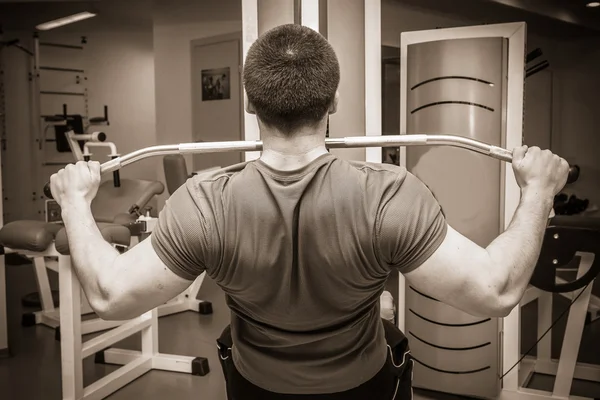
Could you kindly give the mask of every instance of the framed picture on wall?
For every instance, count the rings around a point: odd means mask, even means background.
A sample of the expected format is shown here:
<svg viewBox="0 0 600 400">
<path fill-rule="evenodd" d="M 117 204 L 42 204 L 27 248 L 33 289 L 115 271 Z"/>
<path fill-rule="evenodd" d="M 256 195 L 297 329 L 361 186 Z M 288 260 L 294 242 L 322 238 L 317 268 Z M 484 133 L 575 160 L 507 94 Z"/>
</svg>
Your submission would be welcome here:
<svg viewBox="0 0 600 400">
<path fill-rule="evenodd" d="M 202 78 L 202 101 L 209 101 L 230 99 L 230 67 L 224 68 L 201 70 Z"/>
</svg>

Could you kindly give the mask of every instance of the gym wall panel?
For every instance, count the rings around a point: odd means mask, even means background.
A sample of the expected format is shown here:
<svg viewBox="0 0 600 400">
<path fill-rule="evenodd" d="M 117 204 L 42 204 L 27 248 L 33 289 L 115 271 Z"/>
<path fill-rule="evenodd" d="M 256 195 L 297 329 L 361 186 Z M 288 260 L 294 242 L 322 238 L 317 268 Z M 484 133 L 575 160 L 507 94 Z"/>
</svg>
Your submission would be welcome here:
<svg viewBox="0 0 600 400">
<path fill-rule="evenodd" d="M 505 82 L 507 41 L 502 38 L 478 38 L 427 42 L 409 45 L 407 51 L 407 87 L 403 88 L 407 96 L 407 134 L 450 134 L 468 137 L 498 146 L 502 146 Z M 489 398 L 494 397 L 498 389 L 498 319 L 477 318 L 435 300 L 435 293 L 421 293 L 409 287 L 406 290 L 406 328 L 416 362 L 414 374 L 414 386 L 445 392 Z M 476 243 L 485 247 L 501 232 L 501 165 L 499 161 L 482 155 L 451 147 L 416 147 L 406 148 L 406 167 L 429 187 L 441 204 L 449 224 Z"/>
<path fill-rule="evenodd" d="M 240 68 L 242 61 L 242 51 L 241 34 L 235 33 L 203 39 L 195 40 L 191 42 L 190 50 L 192 54 L 192 117 L 193 141 L 205 141 L 209 142 L 226 141 L 237 141 L 244 140 L 242 116 L 243 108 L 243 97 Z M 242 162 L 244 154 L 239 152 L 227 152 L 222 153 L 196 154 L 192 156 L 193 171 L 197 171 L 217 167 L 224 167 Z M 204 101 L 203 84 L 203 71 L 222 68 L 229 68 L 230 74 L 224 81 L 221 76 L 216 80 L 228 88 L 229 96 L 223 99 L 214 101 Z"/>
<path fill-rule="evenodd" d="M 525 86 L 525 101 L 524 116 L 525 120 L 524 129 L 524 144 L 528 146 L 537 146 L 543 149 L 552 149 L 552 133 L 553 101 L 552 97 L 553 93 L 553 72 L 549 70 L 544 70 L 529 77 Z"/>
<path fill-rule="evenodd" d="M 327 33 L 329 41 L 335 50 L 340 64 L 341 78 L 339 88 L 340 100 L 337 112 L 330 117 L 330 137 L 360 136 L 365 134 L 365 55 L 364 14 L 365 0 L 329 0 L 327 14 Z M 355 148 L 351 149 L 337 149 L 330 151 L 340 158 L 365 161 L 365 149 Z"/>
<path fill-rule="evenodd" d="M 281 25 L 294 23 L 295 15 L 295 0 L 258 0 L 258 34 L 260 35 L 277 26 Z"/>
</svg>

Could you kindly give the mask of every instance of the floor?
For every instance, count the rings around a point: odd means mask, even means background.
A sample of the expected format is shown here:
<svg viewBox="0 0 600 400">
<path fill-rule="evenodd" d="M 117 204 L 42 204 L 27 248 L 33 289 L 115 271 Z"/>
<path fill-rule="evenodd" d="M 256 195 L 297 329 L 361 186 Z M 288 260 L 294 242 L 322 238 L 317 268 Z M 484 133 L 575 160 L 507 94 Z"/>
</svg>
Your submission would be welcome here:
<svg viewBox="0 0 600 400">
<path fill-rule="evenodd" d="M 207 357 L 212 371 L 204 377 L 159 371 L 152 371 L 113 394 L 107 399 L 118 400 L 141 398 L 145 400 L 160 399 L 193 399 L 226 400 L 224 382 L 215 350 L 215 339 L 228 322 L 229 318 L 222 291 L 211 281 L 206 279 L 200 297 L 213 303 L 214 314 L 206 316 L 188 312 L 161 318 L 159 326 L 160 336 L 160 352 L 167 353 Z M 10 347 L 13 357 L 0 360 L 0 398 L 10 400 L 61 400 L 60 371 L 60 343 L 54 340 L 54 330 L 41 326 L 23 328 L 20 323 L 21 313 L 29 310 L 22 307 L 20 298 L 25 294 L 35 291 L 35 280 L 32 266 L 25 265 L 7 265 L 7 294 L 9 317 L 9 333 Z M 596 344 L 600 334 L 600 322 L 586 326 L 580 356 L 581 361 L 600 364 L 600 347 Z M 84 380 L 86 385 L 114 370 L 115 366 L 99 365 L 91 357 L 84 362 Z M 526 330 L 522 340 L 523 348 L 529 348 L 535 341 L 535 308 L 526 306 L 523 315 L 523 323 L 533 329 Z M 584 382 L 574 382 L 572 395 L 600 398 L 600 384 Z M 460 399 L 461 397 L 416 389 L 415 399 Z M 536 375 L 530 384 L 532 388 L 547 390 L 551 388 L 554 380 L 550 377 Z M 564 323 L 564 318 L 557 326 L 553 341 L 554 352 L 559 350 Z M 126 339 L 118 345 L 122 348 L 139 349 L 139 336 Z M 557 297 L 555 309 L 557 317 L 568 304 L 566 300 Z M 51 282 L 56 286 L 56 277 L 51 275 Z M 90 339 L 94 335 L 87 335 L 84 340 Z"/>
</svg>

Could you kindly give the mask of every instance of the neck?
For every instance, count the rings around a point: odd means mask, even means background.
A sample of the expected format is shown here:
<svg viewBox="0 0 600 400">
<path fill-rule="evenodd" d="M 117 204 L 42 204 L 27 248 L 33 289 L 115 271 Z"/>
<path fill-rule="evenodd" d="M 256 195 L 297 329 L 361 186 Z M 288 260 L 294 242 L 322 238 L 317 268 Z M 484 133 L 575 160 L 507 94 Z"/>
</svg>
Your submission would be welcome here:
<svg viewBox="0 0 600 400">
<path fill-rule="evenodd" d="M 260 159 L 271 167 L 277 170 L 286 171 L 295 170 L 303 167 L 322 155 L 328 152 L 325 145 L 325 136 L 326 124 L 323 128 L 320 123 L 318 127 L 304 128 L 296 132 L 291 136 L 282 135 L 279 131 L 262 126 L 260 130 L 263 141 L 263 151 Z"/>
</svg>

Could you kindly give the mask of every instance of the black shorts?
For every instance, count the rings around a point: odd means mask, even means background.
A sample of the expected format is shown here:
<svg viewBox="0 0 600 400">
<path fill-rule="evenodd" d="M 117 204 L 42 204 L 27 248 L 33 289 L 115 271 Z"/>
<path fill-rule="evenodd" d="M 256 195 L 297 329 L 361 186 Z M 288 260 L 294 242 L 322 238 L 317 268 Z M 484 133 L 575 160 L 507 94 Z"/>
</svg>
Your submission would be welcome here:
<svg viewBox="0 0 600 400">
<path fill-rule="evenodd" d="M 304 400 L 308 399 L 315 400 L 352 400 L 356 399 L 389 400 L 412 400 L 412 376 L 413 362 L 410 356 L 407 339 L 397 327 L 384 319 L 386 338 L 389 348 L 387 361 L 384 366 L 372 379 L 357 387 L 347 391 L 329 394 L 314 394 L 310 395 L 280 394 L 268 391 L 253 384 L 244 378 L 237 370 L 232 360 L 231 351 L 232 344 L 230 326 L 226 327 L 221 336 L 217 341 L 219 356 L 226 383 L 227 395 L 228 400 Z"/>
</svg>

